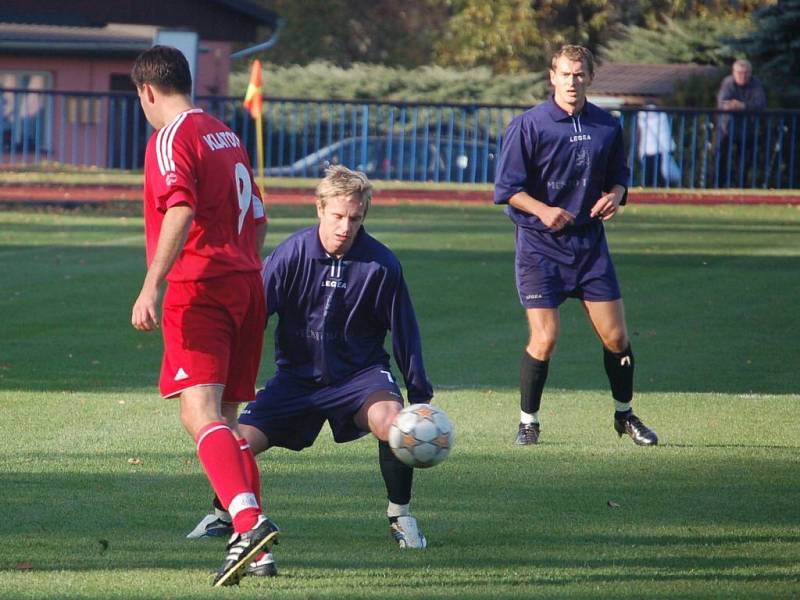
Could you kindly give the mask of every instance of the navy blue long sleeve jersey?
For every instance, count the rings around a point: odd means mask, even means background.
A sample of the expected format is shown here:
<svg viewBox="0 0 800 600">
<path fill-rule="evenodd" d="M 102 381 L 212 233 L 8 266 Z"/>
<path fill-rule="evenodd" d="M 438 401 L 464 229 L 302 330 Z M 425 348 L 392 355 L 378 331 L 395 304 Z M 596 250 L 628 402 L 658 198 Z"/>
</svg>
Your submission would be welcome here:
<svg viewBox="0 0 800 600">
<path fill-rule="evenodd" d="M 506 130 L 496 174 L 494 200 L 495 204 L 507 204 L 511 197 L 523 191 L 541 202 L 562 208 L 574 215 L 576 228 L 590 221 L 589 211 L 599 198 L 618 184 L 627 188 L 630 174 L 626 161 L 622 131 L 619 121 L 607 112 L 587 101 L 578 115 L 572 116 L 559 107 L 552 98 L 514 118 Z M 507 205 L 506 212 L 516 224 L 544 231 L 549 229 L 534 215 Z"/>
<path fill-rule="evenodd" d="M 349 252 L 341 260 L 327 255 L 319 240 L 318 225 L 295 233 L 277 247 L 264 262 L 262 272 L 269 315 L 277 314 L 279 319 L 275 335 L 276 363 L 281 372 L 320 385 L 337 384 L 370 365 L 389 365 L 389 357 L 383 348 L 387 331 L 391 331 L 394 358 L 405 380 L 409 402 L 428 402 L 434 394 L 424 368 L 418 324 L 399 261 L 391 251 L 361 228 Z"/>
</svg>

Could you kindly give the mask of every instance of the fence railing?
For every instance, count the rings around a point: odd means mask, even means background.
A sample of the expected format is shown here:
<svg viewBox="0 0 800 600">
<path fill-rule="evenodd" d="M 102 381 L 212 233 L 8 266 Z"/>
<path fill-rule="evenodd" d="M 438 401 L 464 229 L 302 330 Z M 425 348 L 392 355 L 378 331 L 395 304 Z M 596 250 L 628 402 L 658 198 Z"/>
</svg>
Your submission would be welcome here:
<svg viewBox="0 0 800 600">
<path fill-rule="evenodd" d="M 264 104 L 264 152 L 267 176 L 319 177 L 327 165 L 340 163 L 366 172 L 371 178 L 416 181 L 481 183 L 492 182 L 505 128 L 511 119 L 527 107 L 504 105 L 462 105 L 361 101 L 324 101 L 266 98 Z M 632 175 L 630 185 L 661 188 L 798 188 L 798 111 L 766 111 L 755 113 L 729 113 L 700 109 L 622 109 L 613 112 L 622 122 Z M 23 89 L 0 89 L 0 165 L 34 165 L 44 161 L 118 169 L 142 169 L 145 145 L 152 131 L 144 118 L 136 94 L 35 91 Z M 255 155 L 254 126 L 239 97 L 198 97 L 198 105 L 221 120 L 238 134 L 254 159 Z"/>
</svg>

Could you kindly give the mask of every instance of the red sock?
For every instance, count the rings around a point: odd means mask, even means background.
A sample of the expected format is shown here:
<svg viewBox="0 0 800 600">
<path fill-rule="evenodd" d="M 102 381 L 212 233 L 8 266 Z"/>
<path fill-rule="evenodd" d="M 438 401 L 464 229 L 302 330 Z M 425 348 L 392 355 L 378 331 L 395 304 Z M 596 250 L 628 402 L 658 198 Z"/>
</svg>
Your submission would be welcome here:
<svg viewBox="0 0 800 600">
<path fill-rule="evenodd" d="M 239 442 L 245 468 L 248 479 L 248 483 L 255 493 L 258 504 L 261 509 L 260 486 L 260 472 L 254 455 L 246 439 L 242 438 Z M 261 560 L 266 556 L 267 552 L 260 552 L 252 561 L 257 562 Z"/>
<path fill-rule="evenodd" d="M 196 439 L 198 456 L 213 489 L 223 505 L 232 516 L 235 531 L 241 533 L 249 530 L 255 525 L 260 515 L 259 503 L 248 483 L 248 478 L 238 443 L 232 432 L 225 423 L 219 421 L 208 424 L 199 431 Z"/>
<path fill-rule="evenodd" d="M 260 483 L 260 472 L 254 455 L 246 439 L 243 438 L 239 440 L 242 459 L 249 487 L 252 489 L 260 508 L 261 506 Z"/>
</svg>

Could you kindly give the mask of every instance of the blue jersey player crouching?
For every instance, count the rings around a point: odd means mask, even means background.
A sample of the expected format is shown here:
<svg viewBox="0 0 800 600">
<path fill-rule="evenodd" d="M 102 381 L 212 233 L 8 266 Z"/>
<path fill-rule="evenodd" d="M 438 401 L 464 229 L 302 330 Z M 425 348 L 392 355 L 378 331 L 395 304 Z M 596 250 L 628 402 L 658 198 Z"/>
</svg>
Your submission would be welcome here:
<svg viewBox="0 0 800 600">
<path fill-rule="evenodd" d="M 264 262 L 262 272 L 269 315 L 278 314 L 275 342 L 277 373 L 239 415 L 240 430 L 256 455 L 274 445 L 298 451 L 311 446 L 327 420 L 337 443 L 355 440 L 370 432 L 378 438 L 380 470 L 388 493 L 388 516 L 392 535 L 401 548 L 425 548 L 426 540 L 409 510 L 413 470 L 395 457 L 386 442 L 391 424 L 402 407 L 403 398 L 390 369 L 383 341 L 390 330 L 394 357 L 405 382 L 409 403 L 428 403 L 434 394 L 425 372 L 418 325 L 400 264 L 392 251 L 367 233 L 362 224 L 370 206 L 372 186 L 363 173 L 338 166 L 329 167 L 315 194 L 319 225 L 298 231 L 278 246 Z M 229 519 L 215 500 L 215 514 L 206 517 L 189 536 L 223 535 Z M 251 565 L 250 575 L 271 575 L 277 573 L 271 555 Z"/>
<path fill-rule="evenodd" d="M 579 298 L 603 346 L 604 364 L 615 403 L 614 426 L 620 437 L 627 433 L 637 445 L 654 446 L 659 438 L 632 412 L 634 358 L 630 345 L 619 286 L 606 241 L 603 222 L 613 218 L 626 196 L 629 170 L 626 164 L 621 125 L 611 115 L 586 100 L 586 93 L 594 74 L 594 59 L 589 49 L 568 44 L 556 52 L 551 60 L 550 78 L 555 94 L 548 100 L 515 118 L 506 130 L 495 182 L 495 204 L 508 204 L 506 211 L 516 226 L 516 282 L 520 300 L 526 310 L 530 336 L 520 367 L 521 417 L 515 442 L 520 445 L 538 444 L 540 429 L 538 414 L 550 359 L 560 334 L 559 305 L 568 297 Z"/>
</svg>

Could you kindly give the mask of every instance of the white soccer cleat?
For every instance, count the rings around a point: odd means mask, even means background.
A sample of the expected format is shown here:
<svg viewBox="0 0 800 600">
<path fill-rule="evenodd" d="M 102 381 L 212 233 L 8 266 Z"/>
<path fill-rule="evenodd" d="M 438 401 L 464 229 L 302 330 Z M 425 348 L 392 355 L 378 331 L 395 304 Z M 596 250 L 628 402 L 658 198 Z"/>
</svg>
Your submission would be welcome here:
<svg viewBox="0 0 800 600">
<path fill-rule="evenodd" d="M 187 539 L 195 539 L 221 537 L 228 537 L 232 534 L 233 530 L 231 522 L 223 520 L 216 514 L 208 514 L 203 518 L 191 532 L 187 535 Z"/>
<path fill-rule="evenodd" d="M 412 516 L 402 516 L 390 524 L 390 532 L 396 542 L 401 549 L 424 549 L 428 545 L 425 537 L 419 529 L 416 519 Z"/>
</svg>

